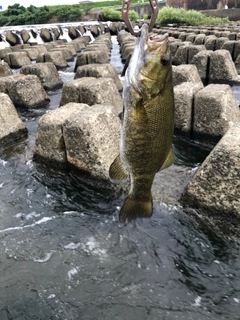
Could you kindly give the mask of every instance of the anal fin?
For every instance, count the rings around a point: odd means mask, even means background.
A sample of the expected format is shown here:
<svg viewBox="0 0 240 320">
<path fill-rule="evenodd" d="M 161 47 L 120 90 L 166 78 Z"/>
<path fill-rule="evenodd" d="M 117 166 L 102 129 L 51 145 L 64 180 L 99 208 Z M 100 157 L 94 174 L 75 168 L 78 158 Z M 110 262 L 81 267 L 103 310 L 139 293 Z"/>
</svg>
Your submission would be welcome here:
<svg viewBox="0 0 240 320">
<path fill-rule="evenodd" d="M 120 155 L 118 155 L 115 159 L 111 165 L 109 169 L 109 177 L 111 181 L 115 183 L 123 181 L 126 181 L 129 175 L 124 167 L 120 158 Z"/>
<path fill-rule="evenodd" d="M 173 164 L 174 160 L 174 154 L 173 149 L 172 147 L 168 155 L 163 164 L 159 170 L 160 171 L 167 168 L 171 165 Z"/>
</svg>

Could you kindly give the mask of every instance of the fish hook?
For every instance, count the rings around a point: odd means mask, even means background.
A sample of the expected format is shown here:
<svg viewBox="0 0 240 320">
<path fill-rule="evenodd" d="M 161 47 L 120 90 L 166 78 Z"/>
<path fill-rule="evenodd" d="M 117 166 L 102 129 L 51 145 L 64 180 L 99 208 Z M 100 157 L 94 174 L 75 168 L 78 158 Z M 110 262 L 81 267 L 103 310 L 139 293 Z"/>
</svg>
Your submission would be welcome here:
<svg viewBox="0 0 240 320">
<path fill-rule="evenodd" d="M 128 14 L 130 9 L 131 0 L 122 0 L 122 16 L 125 23 L 130 33 L 135 36 L 138 37 L 141 35 L 141 29 L 135 32 L 130 21 L 129 18 Z M 151 20 L 150 21 L 149 28 L 149 32 L 151 32 L 155 23 L 158 13 L 159 10 L 158 5 L 158 0 L 149 0 L 152 10 Z"/>
</svg>

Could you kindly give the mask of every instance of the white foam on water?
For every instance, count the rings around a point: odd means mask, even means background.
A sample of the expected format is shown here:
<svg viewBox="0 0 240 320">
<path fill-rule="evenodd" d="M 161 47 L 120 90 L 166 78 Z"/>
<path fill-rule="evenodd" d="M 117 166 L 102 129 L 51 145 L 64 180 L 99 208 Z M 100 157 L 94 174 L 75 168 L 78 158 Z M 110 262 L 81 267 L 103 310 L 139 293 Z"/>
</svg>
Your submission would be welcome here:
<svg viewBox="0 0 240 320">
<path fill-rule="evenodd" d="M 78 269 L 80 268 L 74 268 L 70 270 L 69 270 L 67 274 L 70 281 L 72 278 L 72 276 L 78 273 Z"/>
<path fill-rule="evenodd" d="M 192 305 L 197 307 L 201 306 L 201 301 L 202 299 L 199 295 L 195 300 L 194 304 Z"/>
<path fill-rule="evenodd" d="M 51 253 L 47 253 L 45 257 L 42 259 L 33 259 L 34 262 L 43 263 L 49 261 L 52 256 L 53 252 L 49 252 Z"/>
<path fill-rule="evenodd" d="M 233 299 L 236 303 L 240 303 L 240 299 L 234 298 Z"/>
<path fill-rule="evenodd" d="M 81 244 L 79 243 L 74 243 L 72 242 L 64 246 L 65 249 L 69 249 L 73 250 L 78 248 L 78 246 L 79 248 Z"/>
<path fill-rule="evenodd" d="M 8 162 L 1 159 L 0 160 L 0 165 L 5 166 Z"/>
<path fill-rule="evenodd" d="M 28 220 L 29 220 L 35 217 L 39 217 L 40 215 L 41 214 L 34 212 L 36 211 L 34 211 L 30 213 L 25 216 L 25 219 Z"/>
<path fill-rule="evenodd" d="M 56 297 L 56 295 L 54 294 L 52 294 L 48 296 L 47 299 L 52 299 Z"/>
<path fill-rule="evenodd" d="M 42 224 L 52 220 L 54 220 L 58 217 L 54 216 L 52 217 L 45 217 L 40 220 L 37 221 L 32 224 L 23 226 L 15 227 L 11 227 L 4 229 L 0 230 L 0 234 L 3 233 L 16 230 L 22 230 L 28 228 L 34 227 L 34 226 Z"/>
</svg>

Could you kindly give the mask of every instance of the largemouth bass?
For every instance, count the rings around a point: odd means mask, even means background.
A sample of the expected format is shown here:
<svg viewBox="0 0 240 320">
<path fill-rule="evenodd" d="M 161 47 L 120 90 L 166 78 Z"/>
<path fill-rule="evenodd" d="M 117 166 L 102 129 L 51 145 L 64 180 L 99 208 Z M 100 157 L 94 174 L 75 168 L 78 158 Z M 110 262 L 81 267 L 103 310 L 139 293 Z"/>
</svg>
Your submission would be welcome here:
<svg viewBox="0 0 240 320">
<path fill-rule="evenodd" d="M 119 218 L 121 222 L 129 221 L 138 217 L 150 217 L 153 211 L 151 189 L 155 174 L 159 171 L 165 169 L 173 163 L 174 159 L 172 144 L 174 125 L 174 100 L 172 80 L 172 74 L 171 57 L 168 42 L 168 35 L 166 34 L 153 41 L 149 39 L 148 30 L 148 26 L 144 24 L 141 30 L 141 35 L 137 40 L 129 65 L 125 75 L 125 82 L 123 90 L 123 94 L 124 110 L 120 146 L 120 154 L 114 161 L 110 167 L 109 172 L 110 179 L 116 182 L 121 181 L 125 181 L 130 174 L 131 184 L 129 193 L 120 211 Z"/>
</svg>

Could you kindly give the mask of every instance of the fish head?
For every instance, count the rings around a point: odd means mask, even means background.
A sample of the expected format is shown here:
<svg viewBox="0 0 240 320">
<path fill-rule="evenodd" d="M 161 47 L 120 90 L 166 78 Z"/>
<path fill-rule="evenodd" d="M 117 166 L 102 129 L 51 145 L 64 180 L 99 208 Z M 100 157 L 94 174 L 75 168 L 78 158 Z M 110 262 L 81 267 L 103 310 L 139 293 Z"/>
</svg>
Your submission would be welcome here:
<svg viewBox="0 0 240 320">
<path fill-rule="evenodd" d="M 148 27 L 145 23 L 141 29 L 141 36 L 137 40 L 132 56 L 126 75 L 128 79 L 127 78 L 127 83 L 134 87 L 134 88 L 142 97 L 146 99 L 150 99 L 154 96 L 158 95 L 164 88 L 169 80 L 172 81 L 172 75 L 171 56 L 169 47 L 168 42 L 168 34 L 165 34 L 156 38 L 152 40 L 149 38 Z"/>
</svg>

